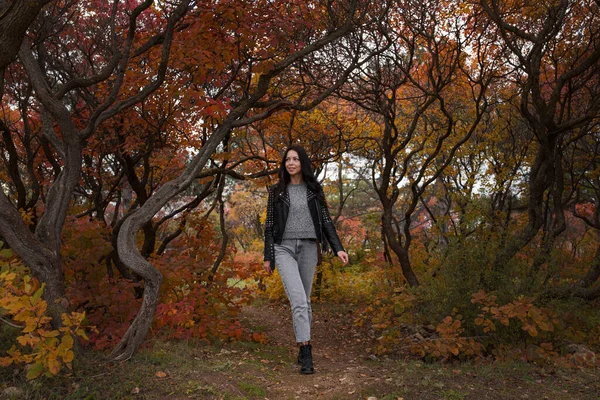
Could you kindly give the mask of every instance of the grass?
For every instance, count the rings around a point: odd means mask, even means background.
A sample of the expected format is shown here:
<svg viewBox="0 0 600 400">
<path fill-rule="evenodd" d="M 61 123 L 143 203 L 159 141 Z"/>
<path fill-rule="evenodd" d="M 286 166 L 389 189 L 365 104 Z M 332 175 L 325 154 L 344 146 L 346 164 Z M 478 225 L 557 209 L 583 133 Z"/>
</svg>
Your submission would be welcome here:
<svg viewBox="0 0 600 400">
<path fill-rule="evenodd" d="M 256 384 L 251 382 L 242 382 L 244 381 L 237 383 L 240 388 L 247 396 L 252 397 L 265 397 L 267 393 L 265 389 L 259 385 Z"/>
<path fill-rule="evenodd" d="M 461 392 L 451 389 L 447 390 L 445 390 L 438 392 L 438 393 L 441 399 L 448 400 L 464 400 L 467 398 L 467 394 L 462 392 Z"/>
</svg>

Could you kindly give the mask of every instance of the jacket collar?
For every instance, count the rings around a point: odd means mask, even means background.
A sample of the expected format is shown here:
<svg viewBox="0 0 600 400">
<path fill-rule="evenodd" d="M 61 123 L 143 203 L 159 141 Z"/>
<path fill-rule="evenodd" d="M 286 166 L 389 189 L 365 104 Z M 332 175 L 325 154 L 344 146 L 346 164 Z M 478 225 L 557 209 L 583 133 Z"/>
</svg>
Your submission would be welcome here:
<svg viewBox="0 0 600 400">
<path fill-rule="evenodd" d="M 290 206 L 290 199 L 288 190 L 287 189 L 280 193 L 279 192 L 279 197 L 289 208 Z"/>
<path fill-rule="evenodd" d="M 279 194 L 280 199 L 289 207 L 290 207 L 290 201 L 289 192 L 286 187 L 286 190 Z M 307 187 L 307 202 L 309 202 L 309 204 L 312 199 L 316 198 L 316 194 L 311 190 Z"/>
</svg>

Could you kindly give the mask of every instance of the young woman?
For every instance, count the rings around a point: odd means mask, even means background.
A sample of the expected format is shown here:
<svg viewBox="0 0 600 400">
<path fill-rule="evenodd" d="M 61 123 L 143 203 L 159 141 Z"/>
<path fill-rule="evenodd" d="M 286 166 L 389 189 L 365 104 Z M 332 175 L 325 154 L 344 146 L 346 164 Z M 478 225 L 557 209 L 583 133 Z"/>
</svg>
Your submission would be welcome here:
<svg viewBox="0 0 600 400">
<path fill-rule="evenodd" d="M 325 240 L 330 244 L 334 252 L 345 265 L 348 261 L 348 256 L 341 243 L 330 217 L 322 188 L 314 176 L 306 151 L 300 146 L 292 146 L 286 150 L 279 169 L 279 182 L 269 189 L 266 224 L 265 229 L 264 268 L 270 274 L 277 267 L 287 296 L 291 306 L 294 330 L 299 349 L 298 361 L 301 366 L 300 372 L 305 375 L 314 373 L 310 333 L 312 317 L 310 298 L 314 274 L 318 259 L 318 244 L 326 245 Z"/>
</svg>

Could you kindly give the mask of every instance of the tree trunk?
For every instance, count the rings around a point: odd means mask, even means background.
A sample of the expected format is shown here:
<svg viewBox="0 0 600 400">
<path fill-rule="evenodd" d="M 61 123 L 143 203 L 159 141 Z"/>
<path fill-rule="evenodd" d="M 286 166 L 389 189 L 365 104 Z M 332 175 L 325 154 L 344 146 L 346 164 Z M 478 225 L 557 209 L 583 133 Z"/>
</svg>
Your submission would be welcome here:
<svg viewBox="0 0 600 400">
<path fill-rule="evenodd" d="M 122 224 L 118 234 L 117 249 L 120 260 L 144 280 L 144 290 L 142 304 L 139 311 L 131 325 L 115 349 L 111 352 L 111 357 L 115 360 L 126 360 L 132 357 L 143 342 L 153 321 L 157 304 L 162 276 L 158 270 L 142 256 L 137 246 L 136 239 L 137 232 L 152 219 L 155 214 L 173 197 L 189 186 L 194 179 L 198 175 L 229 130 L 230 126 L 222 125 L 211 136 L 200 151 L 179 177 L 166 183 L 159 189 L 138 209 L 129 216 Z"/>
<path fill-rule="evenodd" d="M 62 313 L 66 311 L 67 304 L 64 298 L 64 286 L 60 253 L 48 249 L 28 228 L 23 222 L 19 213 L 0 189 L 0 234 L 15 252 L 31 270 L 35 277 L 46 284 L 43 297 L 48 304 L 48 312 L 52 319 L 52 325 L 56 328 L 60 326 Z"/>
<path fill-rule="evenodd" d="M 30 0 L 24 1 L 14 0 L 10 1 L 4 0 L 0 0 L 0 47 L 2 50 L 0 53 L 0 75 L 3 74 L 5 68 L 15 59 L 27 30 L 31 24 L 36 18 L 41 9 L 52 0 Z"/>
<path fill-rule="evenodd" d="M 134 215 L 123 223 L 119 237 L 119 246 L 118 250 L 121 260 L 132 269 L 135 273 L 143 278 L 144 282 L 144 289 L 141 308 L 122 339 L 110 355 L 116 361 L 128 360 L 142 344 L 153 321 L 156 308 L 158 303 L 160 286 L 162 279 L 162 274 L 138 253 L 135 240 L 136 238 L 137 229 L 132 229 L 140 219 Z M 126 236 L 123 236 L 123 232 L 130 233 Z"/>
<path fill-rule="evenodd" d="M 390 249 L 395 253 L 399 261 L 403 275 L 411 287 L 416 287 L 420 284 L 418 279 L 412 268 L 408 251 L 400 243 L 397 238 L 391 222 L 391 211 L 385 210 L 382 219 L 382 229 Z"/>
<path fill-rule="evenodd" d="M 511 238 L 507 239 L 506 244 L 497 254 L 493 265 L 492 276 L 490 280 L 483 283 L 487 290 L 494 290 L 497 286 L 498 277 L 505 274 L 508 265 L 511 259 L 535 237 L 543 225 L 543 208 L 544 194 L 554 181 L 555 159 L 552 155 L 554 144 L 546 143 L 546 147 L 541 143 L 529 176 L 529 194 L 528 217 L 528 224 L 524 227 L 522 231 Z"/>
</svg>

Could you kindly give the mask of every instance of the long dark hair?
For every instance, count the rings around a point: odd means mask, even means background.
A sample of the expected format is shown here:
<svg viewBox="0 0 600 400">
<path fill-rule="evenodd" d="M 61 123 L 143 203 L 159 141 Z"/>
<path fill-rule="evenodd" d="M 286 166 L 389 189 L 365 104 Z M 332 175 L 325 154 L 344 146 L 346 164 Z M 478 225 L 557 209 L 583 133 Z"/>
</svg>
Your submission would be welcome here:
<svg viewBox="0 0 600 400">
<path fill-rule="evenodd" d="M 285 162 L 289 151 L 294 150 L 298 155 L 301 166 L 301 172 L 308 189 L 315 193 L 320 202 L 324 202 L 321 186 L 317 180 L 312 169 L 310 160 L 304 148 L 299 145 L 293 145 L 289 147 L 284 152 L 278 173 L 279 181 L 276 187 L 275 191 L 277 195 L 284 192 L 291 179 L 289 174 L 285 166 Z"/>
</svg>

